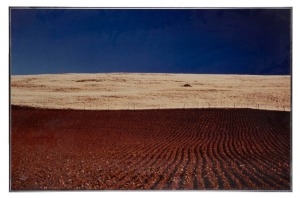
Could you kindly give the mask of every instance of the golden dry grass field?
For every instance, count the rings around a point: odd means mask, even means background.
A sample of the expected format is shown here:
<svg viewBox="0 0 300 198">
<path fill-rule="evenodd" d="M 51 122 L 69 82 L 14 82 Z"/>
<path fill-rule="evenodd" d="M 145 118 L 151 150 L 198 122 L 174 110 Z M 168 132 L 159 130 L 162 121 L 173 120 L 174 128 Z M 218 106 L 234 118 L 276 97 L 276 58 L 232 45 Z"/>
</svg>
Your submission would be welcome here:
<svg viewBox="0 0 300 198">
<path fill-rule="evenodd" d="M 110 73 L 106 74 L 60 74 L 38 75 L 15 75 L 11 76 L 11 104 L 25 106 L 56 109 L 91 109 L 95 110 L 106 109 L 149 109 L 182 108 L 206 108 L 210 107 L 241 108 L 254 108 L 274 110 L 290 110 L 291 104 L 291 81 L 290 76 L 271 76 L 239 75 L 215 75 L 193 74 L 161 74 L 139 73 Z"/>
</svg>

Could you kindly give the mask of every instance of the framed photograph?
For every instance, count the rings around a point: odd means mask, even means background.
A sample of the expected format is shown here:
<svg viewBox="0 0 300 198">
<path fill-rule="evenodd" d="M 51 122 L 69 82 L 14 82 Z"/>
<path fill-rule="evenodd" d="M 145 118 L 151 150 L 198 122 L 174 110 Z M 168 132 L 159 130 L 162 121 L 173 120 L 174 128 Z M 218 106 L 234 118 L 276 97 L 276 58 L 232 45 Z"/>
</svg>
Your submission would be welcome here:
<svg viewBox="0 0 300 198">
<path fill-rule="evenodd" d="M 10 191 L 61 190 L 178 190 L 217 191 L 221 190 L 238 191 L 292 191 L 292 126 L 291 122 L 292 74 L 292 7 L 242 8 L 94 8 L 62 7 L 11 7 L 9 9 L 10 107 Z"/>
</svg>

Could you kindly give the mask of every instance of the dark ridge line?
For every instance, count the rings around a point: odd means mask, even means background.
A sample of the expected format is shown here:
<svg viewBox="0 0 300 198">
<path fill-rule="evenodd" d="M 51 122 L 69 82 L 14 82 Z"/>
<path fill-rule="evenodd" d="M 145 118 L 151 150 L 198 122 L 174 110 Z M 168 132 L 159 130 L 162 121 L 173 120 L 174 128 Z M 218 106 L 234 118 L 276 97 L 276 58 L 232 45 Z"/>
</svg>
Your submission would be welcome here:
<svg viewBox="0 0 300 198">
<path fill-rule="evenodd" d="M 162 159 L 168 159 L 166 160 L 161 160 L 160 164 L 158 164 L 160 165 L 154 164 L 160 168 L 157 170 L 160 170 L 162 166 L 163 168 L 166 163 L 167 165 L 168 160 L 169 160 L 172 153 L 167 151 L 167 149 L 164 149 L 164 151 L 163 149 L 158 157 L 160 157 Z M 153 171 L 149 176 L 149 177 L 145 179 L 143 184 L 142 187 L 148 186 L 151 184 L 148 181 L 148 179 L 153 178 L 151 177 L 155 176 L 155 174 Z M 172 144 L 170 143 L 166 145 L 169 147 Z M 163 155 L 163 157 L 160 156 Z M 162 176 L 161 174 L 160 177 Z M 156 183 L 155 181 L 154 183 Z M 149 188 L 150 190 L 150 187 Z"/>
<path fill-rule="evenodd" d="M 211 166 L 212 164 L 211 169 L 213 174 L 212 178 L 216 180 L 218 184 L 217 190 L 218 189 L 223 189 L 224 187 L 224 182 L 218 172 L 218 168 L 215 161 L 216 161 L 216 159 L 213 153 L 214 147 L 213 149 L 213 145 L 216 140 L 215 136 L 215 132 L 213 131 L 210 132 L 214 134 L 211 137 L 210 135 L 209 141 L 206 148 L 206 156 L 208 156 Z"/>
<path fill-rule="evenodd" d="M 186 177 L 187 172 L 189 172 L 192 174 L 191 181 L 192 179 L 192 183 L 190 184 L 192 188 L 191 189 L 195 190 L 198 189 L 197 177 L 196 176 L 197 162 L 197 158 L 196 153 L 194 153 L 197 146 L 198 141 L 197 143 L 195 136 L 197 134 L 192 134 L 192 138 L 190 140 L 189 145 L 187 149 L 188 158 L 184 167 L 184 170 L 180 176 L 182 179 L 179 184 L 179 189 L 189 189 L 187 186 L 186 188 L 187 183 L 186 182 L 187 178 Z M 194 159 L 195 161 L 192 160 Z"/>
<path fill-rule="evenodd" d="M 231 164 L 230 157 L 232 157 L 232 155 L 227 152 L 230 152 L 229 139 L 228 135 L 222 138 L 224 143 L 220 149 L 221 151 L 221 148 L 223 152 L 220 155 L 220 156 L 225 162 L 227 166 L 228 172 L 228 177 L 230 177 L 232 181 L 233 182 L 229 181 L 229 182 L 232 187 L 236 187 L 238 189 L 242 189 L 242 186 L 247 186 L 247 182 L 241 177 L 240 172 L 238 173 L 236 173 L 235 168 L 238 172 L 239 170 L 235 162 Z M 234 182 L 234 186 L 233 184 Z"/>
<path fill-rule="evenodd" d="M 165 175 L 171 166 L 177 161 L 178 153 L 178 149 L 176 149 L 176 151 L 173 161 L 170 163 L 168 165 L 164 170 L 162 174 L 161 174 L 159 178 L 150 188 L 152 190 L 156 189 L 156 188 L 165 177 Z M 168 157 L 172 157 L 172 156 L 174 153 L 174 151 L 172 151 L 172 154 Z M 164 189 L 163 187 L 162 189 Z"/>
<path fill-rule="evenodd" d="M 161 186 L 163 185 L 164 186 L 160 189 L 166 189 L 165 187 L 167 184 L 169 180 L 166 180 L 166 183 L 161 184 L 161 181 L 164 179 L 166 179 L 171 178 L 170 177 L 171 173 L 168 174 L 168 171 L 171 171 L 170 167 L 175 166 L 174 169 L 176 166 L 176 162 L 177 162 L 179 154 L 179 149 L 180 149 L 182 145 L 184 145 L 185 142 L 183 142 L 178 146 L 180 147 L 173 147 L 173 149 L 176 149 L 176 152 L 173 157 L 173 155 L 168 155 L 170 156 L 168 157 L 174 160 L 170 163 L 169 163 L 167 167 L 164 167 L 162 175 L 161 174 L 159 178 L 150 188 L 151 190 L 156 189 L 157 186 L 161 185 Z M 170 175 L 169 176 L 168 178 L 166 174 Z M 175 152 L 173 151 L 172 151 L 172 154 Z"/>
<path fill-rule="evenodd" d="M 139 170 L 145 167 L 150 167 L 157 163 L 157 158 L 160 157 L 162 150 L 163 144 L 160 144 L 160 147 L 154 147 L 149 153 L 149 148 L 148 150 L 147 156 L 142 160 L 137 163 L 137 167 L 134 170 L 136 174 L 130 179 L 131 183 L 137 181 L 140 175 L 138 172 L 139 172 Z M 151 156 L 150 159 L 147 159 L 147 157 L 148 156 Z M 121 188 L 124 186 L 119 187 Z M 158 152 L 153 152 L 156 151 Z"/>
<path fill-rule="evenodd" d="M 276 164 L 276 160 L 275 160 L 269 157 L 271 156 L 265 157 L 258 153 L 257 155 L 256 153 L 256 162 L 259 164 L 263 165 L 264 167 L 268 167 L 269 165 L 270 164 L 266 163 L 264 159 L 267 159 L 274 164 Z M 279 183 L 275 181 L 281 180 L 283 179 L 279 176 L 281 175 L 272 175 L 268 169 L 266 169 L 265 172 L 265 176 L 269 176 L 268 177 L 265 181 L 266 182 L 267 180 L 271 182 L 275 182 L 275 186 L 276 185 Z M 262 141 L 264 142 L 263 146 L 268 148 L 265 150 L 270 150 L 272 149 L 271 145 L 266 144 L 266 142 L 269 142 L 269 138 L 266 136 L 270 135 L 268 136 L 272 135 L 272 131 L 271 130 L 267 130 L 268 135 L 264 133 L 259 136 L 261 140 Z M 265 120 L 253 117 L 250 118 L 253 120 L 259 121 L 256 123 L 263 125 L 267 124 L 269 123 Z M 248 144 L 245 145 L 248 146 L 248 149 L 241 150 L 242 152 L 249 153 L 252 149 L 251 147 L 249 148 L 250 145 Z M 253 134 L 256 129 L 254 129 L 250 131 Z M 257 137 L 258 139 L 258 133 L 255 133 Z M 248 139 L 244 138 L 246 141 L 250 141 Z M 253 146 L 256 146 L 256 144 L 253 144 Z M 241 134 L 244 135 L 246 134 Z M 260 126 L 259 124 L 258 126 Z M 265 149 L 264 147 L 263 149 Z"/>
<path fill-rule="evenodd" d="M 264 109 L 244 108 L 218 108 L 220 107 L 215 108 L 211 107 L 212 108 L 169 108 L 149 109 L 82 109 L 62 108 L 50 108 L 40 107 L 36 107 L 21 105 L 10 105 L 11 110 L 40 110 L 59 111 L 87 111 L 85 112 L 92 111 L 101 111 L 105 112 L 120 111 L 130 111 L 135 112 L 140 111 L 138 112 L 145 111 L 167 111 L 178 110 L 182 111 L 199 110 L 241 110 L 260 111 L 279 112 L 286 112 L 290 113 L 291 111 L 274 110 Z"/>
<path fill-rule="evenodd" d="M 203 150 L 203 145 L 201 145 L 201 149 L 199 146 L 199 150 L 198 150 L 202 160 L 202 168 L 201 166 L 202 172 L 200 173 L 202 173 L 201 177 L 202 177 L 204 184 L 204 190 L 213 188 L 213 184 L 209 178 L 208 179 L 207 174 L 210 172 L 208 171 L 207 171 L 205 167 L 207 166 L 207 161 L 202 150 Z"/>
<path fill-rule="evenodd" d="M 196 146 L 193 150 L 194 154 L 196 158 L 195 162 L 196 161 L 193 171 L 193 189 L 195 190 L 199 188 L 199 184 L 198 184 L 196 175 L 196 173 L 197 175 L 196 170 L 199 165 L 199 161 L 196 156 Z"/>
<path fill-rule="evenodd" d="M 257 174 L 258 178 L 263 178 L 264 183 L 268 184 L 270 187 L 279 184 L 276 182 L 276 178 L 275 180 L 270 178 L 270 174 L 269 171 L 265 170 L 266 171 L 269 172 L 264 174 L 266 175 L 260 174 L 262 175 L 258 175 Z M 259 171 L 264 172 L 264 171 L 257 167 L 259 167 L 259 165 L 266 165 L 266 167 L 268 166 L 266 162 L 264 162 L 264 160 L 260 154 L 257 154 L 256 157 L 256 161 L 258 164 L 256 165 L 249 161 L 246 161 L 252 165 L 252 167 L 255 167 L 257 171 L 255 172 L 258 173 Z M 247 155 L 248 154 L 254 153 L 254 152 L 252 148 L 253 147 L 249 147 L 251 145 L 245 145 L 249 148 L 240 149 L 240 152 Z M 258 120 L 259 122 L 259 118 L 251 116 L 250 115 L 250 120 Z M 248 140 L 247 140 L 244 133 L 240 134 L 238 134 L 244 137 L 239 139 L 245 139 L 246 141 L 250 141 Z M 258 134 L 257 133 L 253 133 L 253 130 L 251 130 L 251 133 L 256 135 L 256 139 L 260 137 L 257 137 Z M 253 145 L 256 149 L 254 150 L 258 150 L 258 147 L 256 147 L 256 144 L 253 144 Z M 244 125 L 246 123 L 241 123 L 241 125 Z M 272 176 L 275 177 L 276 177 L 276 175 Z M 269 183 L 273 183 L 273 185 L 271 184 Z M 238 146 L 241 147 L 241 145 Z M 263 122 L 262 120 L 261 122 Z M 280 179 L 279 177 L 278 179 Z"/>
<path fill-rule="evenodd" d="M 141 167 L 140 164 L 145 163 L 147 163 L 147 161 L 145 162 L 146 159 L 149 153 L 149 148 L 149 147 L 153 149 L 150 152 L 151 153 L 156 149 L 158 149 L 151 144 L 154 144 L 150 142 L 141 150 L 145 150 L 145 151 L 147 154 L 139 161 L 138 161 L 135 163 L 128 165 L 129 169 L 132 169 L 135 173 Z M 120 151 L 119 155 L 118 155 L 114 157 L 126 158 L 125 162 L 126 161 L 131 160 L 134 158 L 136 158 L 130 153 L 132 152 L 126 152 L 125 154 L 121 152 Z M 138 175 L 134 175 L 130 180 L 124 180 L 125 176 L 124 176 L 117 181 L 122 184 L 119 185 L 122 187 L 119 187 L 120 189 L 129 182 L 133 180 L 134 180 L 138 179 Z M 126 150 L 131 151 L 135 149 L 131 146 L 132 147 L 126 148 Z M 122 170 L 120 170 L 116 173 L 118 174 L 122 172 Z M 113 188 L 116 189 L 118 188 Z M 148 133 L 150 133 L 149 131 Z"/>
<path fill-rule="evenodd" d="M 183 178 L 181 177 L 183 173 L 180 174 L 180 171 L 178 172 L 178 169 L 180 165 L 181 165 L 184 160 L 185 156 L 184 155 L 185 151 L 187 151 L 189 149 L 188 144 L 190 141 L 190 140 L 184 133 L 180 133 L 181 130 L 182 129 L 184 129 L 184 125 L 181 125 L 181 126 L 180 130 L 178 130 L 177 131 L 177 136 L 174 137 L 177 139 L 182 139 L 182 143 L 185 145 L 182 149 L 181 156 L 179 163 L 175 166 L 175 168 L 172 173 L 169 177 L 171 179 L 178 173 L 180 181 L 178 183 L 178 188 L 179 190 L 182 185 L 183 181 Z M 166 189 L 170 189 L 172 186 L 174 182 L 169 181 L 165 186 Z M 183 123 L 185 123 L 189 121 L 186 116 L 185 119 L 184 118 Z M 185 169 L 186 171 L 186 167 L 185 165 Z M 178 132 L 179 131 L 179 133 Z"/>
<path fill-rule="evenodd" d="M 171 188 L 174 182 L 170 180 L 176 175 L 176 174 L 180 165 L 181 165 L 184 158 L 184 152 L 187 146 L 186 142 L 188 142 L 188 138 L 185 137 L 184 133 L 180 133 L 180 131 L 182 130 L 178 130 L 176 136 L 173 137 L 176 139 L 182 139 L 182 145 L 186 145 L 181 147 L 180 148 L 180 157 L 179 162 L 177 159 L 176 161 L 177 163 L 175 164 L 174 162 L 174 168 L 172 169 L 172 173 L 170 174 L 168 178 L 169 178 L 165 185 L 164 189 L 172 190 L 171 189 L 173 188 Z M 179 181 L 178 184 L 179 185 L 180 185 Z M 183 126 L 184 125 L 180 126 L 183 127 Z M 185 119 L 184 122 L 186 121 Z M 179 179 L 181 179 L 180 177 Z M 178 132 L 179 131 L 179 134 Z"/>
<path fill-rule="evenodd" d="M 243 175 L 245 179 L 250 179 L 248 180 L 258 188 L 260 185 L 258 184 L 264 185 L 264 182 L 260 181 L 259 181 L 260 179 L 255 175 L 253 175 L 251 176 L 248 171 L 249 166 L 246 170 L 238 165 L 243 164 L 248 166 L 248 161 L 246 161 L 241 157 L 241 153 L 237 151 L 239 150 L 237 149 L 241 146 L 239 145 L 237 145 L 235 141 L 231 138 L 229 138 L 229 142 L 228 153 L 229 154 L 238 162 L 234 162 L 235 165 L 236 163 L 237 170 L 240 174 L 238 175 L 242 176 L 239 178 L 243 178 Z M 247 188 L 248 186 L 249 188 L 249 184 L 248 182 L 243 179 L 239 181 L 245 186 L 246 190 Z M 235 131 L 230 134 L 233 134 L 238 135 L 240 138 L 240 134 L 236 133 L 236 131 Z M 245 181 L 246 183 L 245 185 L 243 182 Z M 245 172 L 245 171 L 247 171 L 246 175 Z M 257 168 L 256 166 L 255 168 Z"/>
<path fill-rule="evenodd" d="M 217 146 L 220 145 L 222 145 L 222 142 L 224 142 L 224 136 L 219 136 L 217 135 L 218 138 L 214 141 L 216 146 L 214 150 L 213 148 L 213 154 L 215 158 L 219 161 L 219 168 L 221 169 L 218 169 L 219 175 L 220 175 L 222 180 L 223 180 L 224 186 L 223 188 L 225 188 L 225 184 L 228 184 L 228 188 L 233 189 L 233 185 L 235 188 L 237 185 L 236 183 L 229 174 L 230 171 L 225 168 L 225 164 L 227 164 L 226 160 L 221 156 L 221 146 Z M 221 141 L 221 138 L 223 138 L 223 141 Z"/>
<path fill-rule="evenodd" d="M 160 174 L 157 180 L 155 180 L 154 184 L 148 187 L 150 188 L 147 189 L 151 190 L 154 190 L 159 183 L 164 177 L 163 174 Z M 163 168 L 162 167 L 167 166 L 165 165 L 169 163 L 168 162 L 172 156 L 173 153 L 174 155 L 174 151 L 172 151 L 168 153 L 166 152 L 164 156 L 168 155 L 169 156 L 165 159 L 168 159 L 161 165 L 163 166 L 160 166 L 159 171 Z M 154 173 L 152 173 L 151 176 L 154 176 Z M 164 173 L 167 171 L 165 170 L 162 172 Z M 169 168 L 170 163 L 168 166 Z"/>
<path fill-rule="evenodd" d="M 220 189 L 220 186 L 223 187 L 223 182 L 215 171 L 216 167 L 213 158 L 214 160 L 214 157 L 211 151 L 212 148 L 213 150 L 213 144 L 212 144 L 215 138 L 215 134 L 214 129 L 215 128 L 213 124 L 216 118 L 217 117 L 213 117 L 212 120 L 212 122 L 206 124 L 206 127 L 210 128 L 209 133 L 206 134 L 207 142 L 202 148 L 204 153 L 205 153 L 207 163 L 211 165 L 211 175 L 206 175 L 210 181 L 213 187 L 211 188 L 214 190 Z M 208 118 L 205 118 L 204 123 L 206 123 L 207 119 Z M 214 183 L 218 183 L 217 184 L 215 187 Z"/>
<path fill-rule="evenodd" d="M 240 190 L 243 189 L 243 186 L 248 186 L 247 182 L 246 182 L 243 177 L 245 175 L 241 172 L 240 167 L 238 167 L 236 162 L 232 163 L 232 159 L 236 159 L 233 153 L 233 145 L 232 138 L 230 137 L 234 136 L 234 132 L 230 131 L 229 131 L 225 137 L 223 137 L 223 144 L 222 149 L 224 153 L 221 153 L 223 158 L 224 158 L 228 165 L 229 171 L 230 174 Z M 224 126 L 225 130 L 226 129 L 230 126 L 229 123 L 230 122 L 226 122 Z M 226 117 L 230 117 L 230 114 L 227 113 L 222 116 Z M 225 132 L 226 132 L 226 130 L 222 131 Z"/>
<path fill-rule="evenodd" d="M 180 153 L 180 157 L 179 161 L 177 160 L 178 162 L 172 170 L 172 172 L 169 176 L 169 178 L 165 185 L 164 189 L 172 190 L 169 188 L 171 188 L 173 183 L 175 183 L 172 180 L 177 172 L 177 171 L 179 167 L 182 163 L 184 156 L 184 148 L 181 147 L 180 150 L 181 150 Z"/>
<path fill-rule="evenodd" d="M 187 168 L 187 166 L 182 164 L 184 163 L 182 162 L 188 161 L 188 159 L 186 159 L 186 157 L 185 153 L 187 153 L 189 148 L 188 143 L 189 139 L 187 137 L 185 143 L 185 145 L 182 149 L 181 158 L 179 162 L 181 163 L 177 164 L 173 172 L 172 177 L 176 176 L 177 174 L 177 177 L 179 180 L 178 184 L 177 182 L 178 187 L 174 189 L 184 190 L 183 189 L 183 183 L 185 180 L 183 175 Z M 168 188 L 169 190 L 169 188 L 173 189 L 170 187 L 174 186 L 174 182 L 172 182 Z M 183 166 L 183 171 L 179 170 L 179 166 L 180 167 Z"/>
<path fill-rule="evenodd" d="M 185 187 L 184 183 L 186 179 L 185 176 L 187 172 L 187 170 L 190 164 L 191 159 L 190 148 L 189 146 L 187 152 L 188 154 L 187 161 L 185 165 L 184 166 L 184 170 L 181 174 L 180 177 L 181 178 L 179 184 L 179 189 L 185 189 Z"/>
<path fill-rule="evenodd" d="M 148 151 L 145 155 L 145 156 L 142 160 L 138 161 L 130 166 L 130 169 L 132 169 L 131 173 L 135 173 L 139 171 L 140 167 L 144 167 L 144 165 L 148 163 L 147 158 L 147 156 L 152 155 L 152 157 L 156 154 L 153 154 L 151 153 L 154 153 L 153 151 L 157 149 L 156 147 L 153 147 L 152 150 L 146 149 L 146 147 L 145 146 L 144 150 Z M 137 179 L 138 178 L 138 174 L 131 174 L 135 176 L 133 176 L 129 179 L 122 181 L 121 185 L 117 188 L 120 189 L 122 189 L 128 182 L 132 182 L 132 181 Z M 133 157 L 134 158 L 135 158 L 134 156 L 130 154 L 129 156 L 130 157 L 126 159 L 130 161 L 131 161 Z M 151 144 L 150 142 L 149 144 Z"/>
<path fill-rule="evenodd" d="M 190 136 L 191 138 L 190 142 L 191 142 L 190 146 L 188 148 L 188 160 L 185 167 L 184 166 L 185 181 L 186 179 L 186 174 L 189 170 L 192 175 L 191 179 L 192 183 L 190 184 L 192 188 L 191 189 L 195 190 L 199 188 L 199 186 L 197 180 L 196 171 L 197 173 L 197 168 L 199 165 L 195 150 L 198 144 L 197 138 L 198 132 L 196 129 Z M 185 185 L 184 184 L 182 188 L 185 188 L 186 184 Z"/>
<path fill-rule="evenodd" d="M 233 144 L 233 149 L 236 154 L 239 154 L 235 156 L 238 161 L 241 162 L 248 168 L 242 168 L 240 169 L 246 171 L 249 175 L 249 179 L 253 181 L 257 186 L 263 186 L 267 185 L 270 189 L 271 188 L 277 183 L 274 181 L 270 181 L 268 177 L 262 173 L 264 173 L 264 170 L 261 170 L 258 165 L 262 163 L 263 162 L 258 162 L 260 163 L 258 164 L 255 164 L 249 160 L 245 160 L 240 156 L 247 156 L 248 152 L 244 151 L 243 149 L 239 149 L 239 148 L 243 148 L 241 144 L 237 145 L 238 144 Z M 252 175 L 249 174 L 250 170 L 249 172 L 250 167 L 249 167 L 250 165 L 252 170 L 253 168 L 256 170 L 254 174 Z M 240 137 L 244 136 L 244 134 L 239 134 Z M 242 138 L 238 138 L 240 139 L 244 139 L 244 137 Z M 241 152 L 238 152 L 239 151 Z M 260 184 L 262 185 L 259 185 Z"/>
<path fill-rule="evenodd" d="M 148 142 L 148 144 L 144 146 L 142 150 L 145 150 L 147 154 L 142 158 L 142 160 L 130 165 L 131 168 L 135 168 L 145 160 L 145 158 L 147 158 L 149 151 L 149 147 L 153 149 L 150 152 L 150 153 L 156 149 L 157 151 L 157 148 L 152 145 L 154 143 Z M 122 151 L 119 156 L 123 157 L 121 158 L 126 158 L 126 160 L 131 160 L 133 156 L 132 156 L 129 151 L 127 154 L 123 154 L 122 156 Z M 149 130 L 147 134 L 151 132 Z M 159 139 L 159 137 L 156 137 L 156 139 Z M 159 146 L 162 147 L 162 146 L 163 145 Z M 132 150 L 132 148 L 129 149 Z"/>
<path fill-rule="evenodd" d="M 225 145 L 226 143 L 225 139 L 228 138 L 228 135 L 222 136 L 222 135 L 217 137 L 217 145 L 221 145 L 216 147 L 216 151 L 214 148 L 214 152 L 216 159 L 218 159 L 220 163 L 221 172 L 223 175 L 226 181 L 223 182 L 226 183 L 227 183 L 229 188 L 232 189 L 238 189 L 239 187 L 237 180 L 237 179 L 233 173 L 232 172 L 231 168 L 232 168 L 229 163 L 228 158 L 229 158 L 225 151 L 226 147 Z M 225 133 L 225 132 L 222 127 L 221 129 L 217 130 L 217 133 Z M 221 121 L 224 117 L 224 115 L 223 114 L 222 117 L 218 117 Z"/>
<path fill-rule="evenodd" d="M 134 169 L 136 173 L 138 171 L 140 167 L 144 167 L 148 164 L 150 163 L 151 164 L 147 166 L 157 166 L 157 162 L 161 156 L 162 155 L 166 156 L 167 152 L 168 154 L 168 149 L 171 144 L 171 140 L 168 144 L 160 144 L 160 146 L 158 147 L 153 146 L 149 145 L 154 143 L 149 143 L 147 146 L 148 146 L 153 149 L 151 151 L 147 148 L 145 146 L 143 150 L 147 150 L 147 153 L 144 158 L 140 161 L 131 166 L 131 167 L 135 167 Z M 134 182 L 138 180 L 138 176 L 139 176 L 138 174 L 131 178 L 131 182 Z M 160 137 L 155 136 L 155 141 L 161 140 L 160 139 Z M 146 160 L 149 155 L 152 155 L 150 160 Z M 165 162 L 160 162 L 161 165 L 167 163 Z M 137 168 L 140 164 L 142 164 L 141 166 Z M 150 174 L 153 176 L 154 174 L 155 173 Z M 141 186 L 145 186 L 145 184 Z M 150 133 L 150 132 L 151 131 L 147 132 Z M 123 187 L 122 185 L 121 188 Z M 157 152 L 154 152 L 155 151 Z"/>
</svg>

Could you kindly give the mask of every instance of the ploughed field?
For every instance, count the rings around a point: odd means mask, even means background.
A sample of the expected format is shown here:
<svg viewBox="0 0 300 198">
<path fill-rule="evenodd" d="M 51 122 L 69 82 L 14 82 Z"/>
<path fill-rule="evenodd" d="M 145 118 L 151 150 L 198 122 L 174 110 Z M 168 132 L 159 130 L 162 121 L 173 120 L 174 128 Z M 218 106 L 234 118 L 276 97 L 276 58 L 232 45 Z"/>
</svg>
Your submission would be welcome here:
<svg viewBox="0 0 300 198">
<path fill-rule="evenodd" d="M 154 189 L 207 189 L 214 190 L 219 189 L 242 190 L 290 190 L 290 112 L 244 109 L 197 109 L 123 110 L 114 111 L 104 110 L 93 111 L 75 110 L 58 110 L 34 109 L 12 106 L 11 131 L 11 190 L 63 189 Z"/>
</svg>

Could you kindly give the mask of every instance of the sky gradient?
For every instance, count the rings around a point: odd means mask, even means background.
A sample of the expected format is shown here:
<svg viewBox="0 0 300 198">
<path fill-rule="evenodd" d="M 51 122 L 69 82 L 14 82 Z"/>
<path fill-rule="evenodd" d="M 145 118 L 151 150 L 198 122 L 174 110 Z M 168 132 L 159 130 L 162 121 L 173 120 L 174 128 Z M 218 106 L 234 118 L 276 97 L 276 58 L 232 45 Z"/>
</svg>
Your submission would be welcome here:
<svg viewBox="0 0 300 198">
<path fill-rule="evenodd" d="M 10 8 L 10 68 L 11 74 L 44 74 L 67 73 L 137 72 L 158 73 L 187 73 L 210 74 L 245 74 L 274 75 L 288 75 L 291 71 L 291 9 L 285 9 L 28 9 Z"/>
</svg>

